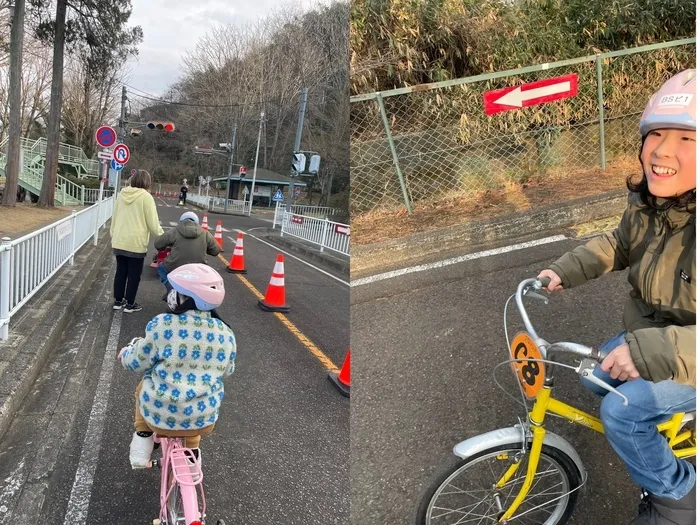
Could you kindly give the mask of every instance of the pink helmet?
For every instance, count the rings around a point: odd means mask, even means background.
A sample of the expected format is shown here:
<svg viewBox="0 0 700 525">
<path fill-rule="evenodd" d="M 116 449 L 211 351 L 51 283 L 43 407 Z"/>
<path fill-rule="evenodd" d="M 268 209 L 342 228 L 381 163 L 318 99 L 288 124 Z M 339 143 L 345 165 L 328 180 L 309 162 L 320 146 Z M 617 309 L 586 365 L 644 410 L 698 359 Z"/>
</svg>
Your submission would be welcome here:
<svg viewBox="0 0 700 525">
<path fill-rule="evenodd" d="M 643 137 L 655 129 L 668 128 L 696 131 L 696 81 L 696 69 L 688 69 L 672 77 L 651 97 L 641 118 L 640 125 L 640 132 Z"/>
<path fill-rule="evenodd" d="M 194 301 L 197 309 L 204 311 L 213 310 L 222 304 L 225 294 L 224 286 L 222 277 L 212 268 L 204 264 L 186 264 L 169 273 L 167 277 L 174 290 L 184 296 L 191 297 Z M 171 298 L 168 297 L 170 308 L 177 305 L 170 305 Z"/>
</svg>

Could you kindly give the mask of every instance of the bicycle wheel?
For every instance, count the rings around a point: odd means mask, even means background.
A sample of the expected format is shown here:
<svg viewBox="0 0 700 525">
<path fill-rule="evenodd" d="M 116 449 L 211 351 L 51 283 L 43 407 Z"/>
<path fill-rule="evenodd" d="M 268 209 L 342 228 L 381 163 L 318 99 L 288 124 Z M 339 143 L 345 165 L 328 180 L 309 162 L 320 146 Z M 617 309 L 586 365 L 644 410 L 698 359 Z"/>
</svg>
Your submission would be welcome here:
<svg viewBox="0 0 700 525">
<path fill-rule="evenodd" d="M 486 525 L 497 524 L 504 511 L 511 505 L 523 484 L 527 467 L 526 457 L 503 489 L 494 489 L 496 483 L 513 463 L 513 459 L 521 452 L 521 444 L 515 442 L 486 450 L 459 461 L 438 476 L 426 492 L 419 507 L 416 521 L 417 525 L 436 525 L 473 524 Z M 508 525 L 562 525 L 566 523 L 573 511 L 579 491 L 568 493 L 580 485 L 580 476 L 574 462 L 559 449 L 543 445 L 537 470 L 531 489 L 513 517 L 508 521 Z"/>
</svg>

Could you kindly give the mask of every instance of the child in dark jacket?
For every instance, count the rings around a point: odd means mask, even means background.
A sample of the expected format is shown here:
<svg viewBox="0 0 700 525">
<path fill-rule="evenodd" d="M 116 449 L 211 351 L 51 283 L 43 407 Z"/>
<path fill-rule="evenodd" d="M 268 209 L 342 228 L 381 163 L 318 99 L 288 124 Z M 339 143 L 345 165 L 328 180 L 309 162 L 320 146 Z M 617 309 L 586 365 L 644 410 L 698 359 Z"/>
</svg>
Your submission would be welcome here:
<svg viewBox="0 0 700 525">
<path fill-rule="evenodd" d="M 184 264 L 206 263 L 206 255 L 218 256 L 222 250 L 209 232 L 202 229 L 200 225 L 198 216 L 192 212 L 186 212 L 180 218 L 178 226 L 166 232 L 155 240 L 154 245 L 157 250 L 161 250 L 167 247 L 171 247 L 171 252 L 158 267 L 158 274 L 161 282 L 166 288 L 166 295 L 162 298 L 165 300 L 167 294 L 172 288 L 167 278 L 168 274 Z"/>
</svg>

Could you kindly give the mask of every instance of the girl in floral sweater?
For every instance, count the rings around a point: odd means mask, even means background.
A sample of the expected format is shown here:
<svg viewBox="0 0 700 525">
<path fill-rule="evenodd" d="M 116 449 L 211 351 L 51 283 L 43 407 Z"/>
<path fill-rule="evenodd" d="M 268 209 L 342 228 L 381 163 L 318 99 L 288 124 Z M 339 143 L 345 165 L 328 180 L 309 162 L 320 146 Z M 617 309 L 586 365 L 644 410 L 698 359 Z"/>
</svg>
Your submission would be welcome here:
<svg viewBox="0 0 700 525">
<path fill-rule="evenodd" d="M 202 264 L 186 264 L 167 275 L 173 288 L 168 295 L 168 305 L 171 312 L 156 316 L 147 324 L 145 337 L 132 340 L 129 345 L 120 351 L 119 358 L 124 368 L 143 373 L 143 378 L 136 390 L 135 429 L 130 448 L 131 468 L 143 468 L 148 466 L 154 446 L 153 433 L 173 437 L 184 437 L 186 447 L 194 450 L 195 457 L 199 458 L 199 442 L 201 436 L 213 430 L 224 395 L 223 377 L 233 373 L 236 354 L 236 345 L 234 333 L 216 314 L 214 309 L 222 304 L 225 293 L 221 276 L 209 266 Z"/>
</svg>

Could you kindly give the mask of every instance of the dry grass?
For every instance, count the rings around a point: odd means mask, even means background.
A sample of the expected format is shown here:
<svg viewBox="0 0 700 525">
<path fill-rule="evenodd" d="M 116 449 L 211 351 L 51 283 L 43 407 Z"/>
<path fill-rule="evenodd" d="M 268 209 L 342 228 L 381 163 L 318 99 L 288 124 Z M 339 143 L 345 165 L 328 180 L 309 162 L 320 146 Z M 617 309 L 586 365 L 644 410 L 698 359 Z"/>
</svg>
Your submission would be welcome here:
<svg viewBox="0 0 700 525">
<path fill-rule="evenodd" d="M 507 183 L 500 189 L 491 189 L 467 198 L 453 198 L 431 203 L 419 204 L 415 206 L 410 216 L 404 208 L 398 211 L 374 211 L 352 218 L 353 244 L 358 245 L 370 244 L 433 229 L 467 223 L 473 220 L 490 218 L 532 208 L 599 194 L 616 189 L 624 190 L 627 177 L 639 173 L 639 166 L 636 158 L 615 163 L 611 163 L 605 171 L 598 168 L 559 173 L 544 180 L 523 184 Z"/>
<path fill-rule="evenodd" d="M 622 216 L 618 214 L 610 217 L 576 225 L 570 228 L 575 232 L 576 237 L 580 238 L 596 234 L 602 232 L 610 231 L 614 229 L 618 226 Z"/>
<path fill-rule="evenodd" d="M 72 208 L 66 207 L 56 207 L 51 209 L 41 208 L 33 204 L 19 203 L 14 206 L 0 206 L 0 237 L 8 236 L 14 240 L 28 233 L 35 231 L 60 219 L 71 214 Z"/>
</svg>

